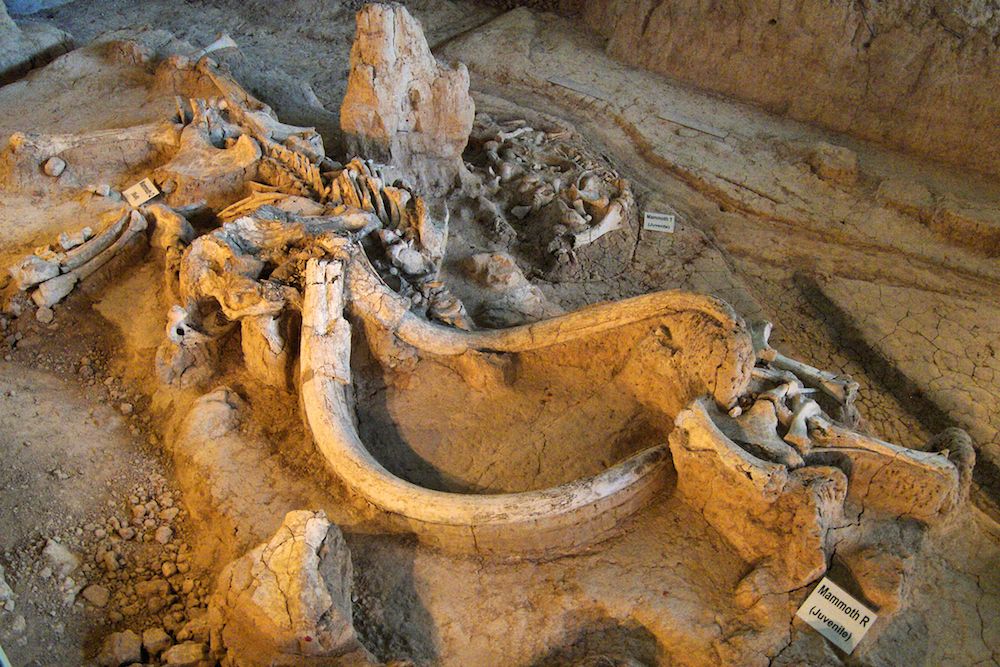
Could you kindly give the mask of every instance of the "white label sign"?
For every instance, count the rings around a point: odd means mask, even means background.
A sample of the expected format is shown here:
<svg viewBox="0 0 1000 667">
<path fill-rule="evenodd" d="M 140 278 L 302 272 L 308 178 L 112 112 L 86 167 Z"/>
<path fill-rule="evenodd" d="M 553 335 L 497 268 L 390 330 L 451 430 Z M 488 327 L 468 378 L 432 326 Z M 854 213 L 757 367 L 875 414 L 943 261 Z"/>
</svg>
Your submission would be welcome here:
<svg viewBox="0 0 1000 667">
<path fill-rule="evenodd" d="M 122 194 L 131 207 L 137 207 L 145 203 L 159 194 L 159 191 L 149 178 L 145 178 L 122 192 Z"/>
<path fill-rule="evenodd" d="M 877 615 L 849 594 L 828 579 L 824 577 L 799 609 L 796 615 L 839 648 L 850 654 L 877 619 Z"/>
<path fill-rule="evenodd" d="M 674 233 L 675 223 L 675 215 L 669 214 L 650 212 L 644 212 L 643 230 L 671 233 Z"/>
</svg>

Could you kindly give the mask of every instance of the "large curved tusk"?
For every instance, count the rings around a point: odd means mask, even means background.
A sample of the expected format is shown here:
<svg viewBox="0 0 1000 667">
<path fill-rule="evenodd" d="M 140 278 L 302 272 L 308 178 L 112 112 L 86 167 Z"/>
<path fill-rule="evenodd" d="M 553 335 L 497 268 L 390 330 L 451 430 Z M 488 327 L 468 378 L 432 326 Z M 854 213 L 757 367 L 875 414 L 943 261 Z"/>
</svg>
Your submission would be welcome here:
<svg viewBox="0 0 1000 667">
<path fill-rule="evenodd" d="M 622 519 L 644 505 L 665 483 L 666 446 L 647 449 L 595 476 L 540 491 L 492 495 L 457 494 L 430 490 L 400 479 L 384 468 L 369 452 L 358 436 L 345 388 L 350 381 L 350 326 L 343 316 L 345 264 L 335 260 L 310 260 L 307 269 L 303 313 L 301 363 L 301 396 L 306 419 L 318 447 L 338 476 L 354 491 L 381 510 L 402 517 L 412 531 L 426 541 L 445 549 L 521 557 L 554 556 L 586 545 L 611 534 Z"/>
<path fill-rule="evenodd" d="M 712 297 L 684 291 L 663 291 L 614 302 L 595 304 L 558 317 L 507 329 L 466 331 L 433 323 L 410 312 L 408 301 L 385 285 L 363 253 L 354 252 L 347 268 L 347 286 L 351 311 L 366 319 L 370 319 L 403 342 L 423 352 L 445 356 L 459 355 L 471 350 L 493 352 L 521 352 L 543 348 L 591 336 L 647 320 L 679 318 L 685 315 L 697 315 L 705 329 L 694 334 L 685 353 L 708 393 L 721 405 L 729 409 L 746 390 L 752 374 L 754 355 L 749 332 L 744 322 L 726 303 Z"/>
</svg>

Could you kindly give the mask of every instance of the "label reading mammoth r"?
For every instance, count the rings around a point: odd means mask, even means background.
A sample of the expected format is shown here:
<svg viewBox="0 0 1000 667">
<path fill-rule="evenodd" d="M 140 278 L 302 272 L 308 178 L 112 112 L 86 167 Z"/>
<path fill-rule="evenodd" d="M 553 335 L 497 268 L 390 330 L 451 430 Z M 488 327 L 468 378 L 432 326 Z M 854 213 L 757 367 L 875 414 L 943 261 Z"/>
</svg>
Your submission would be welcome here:
<svg viewBox="0 0 1000 667">
<path fill-rule="evenodd" d="M 833 644 L 847 653 L 851 653 L 877 619 L 876 614 L 827 578 L 824 577 L 799 609 L 796 615 L 817 631 Z"/>
</svg>

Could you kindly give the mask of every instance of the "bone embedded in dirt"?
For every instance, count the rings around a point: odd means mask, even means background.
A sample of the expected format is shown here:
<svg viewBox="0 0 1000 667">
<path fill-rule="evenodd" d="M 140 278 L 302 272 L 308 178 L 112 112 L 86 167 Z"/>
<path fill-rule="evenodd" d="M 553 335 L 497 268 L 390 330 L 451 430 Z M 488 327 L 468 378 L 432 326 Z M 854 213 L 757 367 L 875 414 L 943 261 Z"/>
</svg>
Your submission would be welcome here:
<svg viewBox="0 0 1000 667">
<path fill-rule="evenodd" d="M 359 647 L 353 625 L 351 610 L 352 567 L 350 554 L 339 529 L 328 521 L 323 512 L 290 511 L 273 538 L 227 566 L 220 575 L 210 609 L 214 649 L 224 652 L 235 664 L 254 665 L 294 664 L 296 660 L 330 659 L 357 651 Z"/>
<path fill-rule="evenodd" d="M 353 153 L 397 166 L 420 186 L 435 191 L 450 189 L 463 168 L 462 153 L 466 146 L 474 118 L 474 104 L 469 93 L 469 74 L 464 64 L 448 65 L 439 62 L 431 52 L 419 23 L 403 5 L 372 3 L 364 6 L 357 16 L 357 31 L 351 53 L 351 69 L 346 93 L 340 110 L 341 128 Z"/>
</svg>

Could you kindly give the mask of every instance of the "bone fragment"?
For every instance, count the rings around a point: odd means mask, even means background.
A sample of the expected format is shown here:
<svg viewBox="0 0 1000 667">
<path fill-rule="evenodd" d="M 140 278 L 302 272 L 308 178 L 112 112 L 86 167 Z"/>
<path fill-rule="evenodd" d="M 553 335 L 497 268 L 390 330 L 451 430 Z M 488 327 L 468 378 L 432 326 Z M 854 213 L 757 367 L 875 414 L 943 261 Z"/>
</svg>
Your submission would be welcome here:
<svg viewBox="0 0 1000 667">
<path fill-rule="evenodd" d="M 32 300 L 40 307 L 50 307 L 65 298 L 72 290 L 78 280 L 77 276 L 72 273 L 67 273 L 51 279 L 41 284 L 32 295 Z"/>
<path fill-rule="evenodd" d="M 92 228 L 88 226 L 77 232 L 72 234 L 65 232 L 60 233 L 58 240 L 60 245 L 64 250 L 68 251 L 83 244 L 88 240 L 93 237 L 93 232 Z"/>
<path fill-rule="evenodd" d="M 596 241 L 603 236 L 622 227 L 624 216 L 624 206 L 620 200 L 617 200 L 609 206 L 608 211 L 598 224 L 574 235 L 574 240 L 573 247 L 576 248 L 582 247 Z"/>
<path fill-rule="evenodd" d="M 28 255 L 8 270 L 19 289 L 23 291 L 59 275 L 59 266 L 58 262 L 41 258 L 35 255 Z"/>
<path fill-rule="evenodd" d="M 90 261 L 113 244 L 116 238 L 118 238 L 126 224 L 131 218 L 130 214 L 123 209 L 117 221 L 110 225 L 101 232 L 85 243 L 70 250 L 66 254 L 65 258 L 61 263 L 63 271 L 69 271 L 77 268 Z"/>
</svg>

